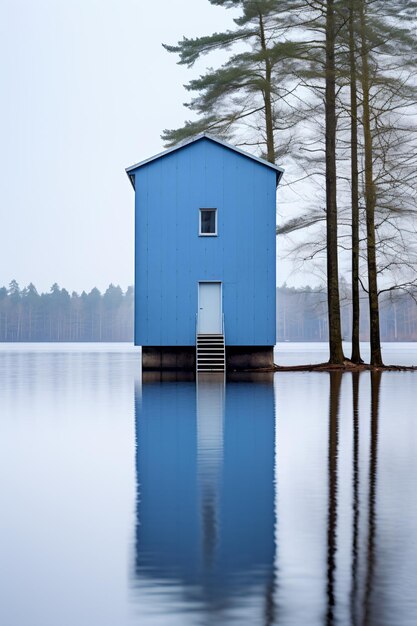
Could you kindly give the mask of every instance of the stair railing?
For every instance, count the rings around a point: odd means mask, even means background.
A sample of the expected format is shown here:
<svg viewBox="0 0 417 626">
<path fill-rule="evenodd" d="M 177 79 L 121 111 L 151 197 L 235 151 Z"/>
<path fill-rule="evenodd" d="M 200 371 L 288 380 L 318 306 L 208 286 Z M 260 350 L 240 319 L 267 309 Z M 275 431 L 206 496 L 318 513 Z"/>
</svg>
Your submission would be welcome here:
<svg viewBox="0 0 417 626">
<path fill-rule="evenodd" d="M 225 328 L 224 313 L 222 313 L 222 325 L 223 345 L 223 349 L 224 351 L 223 356 L 224 370 L 224 374 L 226 371 L 226 351 L 225 332 Z"/>
<path fill-rule="evenodd" d="M 195 334 L 195 339 L 196 355 L 195 359 L 196 375 L 197 378 L 198 374 L 198 312 L 196 312 L 195 317 L 196 315 Z"/>
</svg>

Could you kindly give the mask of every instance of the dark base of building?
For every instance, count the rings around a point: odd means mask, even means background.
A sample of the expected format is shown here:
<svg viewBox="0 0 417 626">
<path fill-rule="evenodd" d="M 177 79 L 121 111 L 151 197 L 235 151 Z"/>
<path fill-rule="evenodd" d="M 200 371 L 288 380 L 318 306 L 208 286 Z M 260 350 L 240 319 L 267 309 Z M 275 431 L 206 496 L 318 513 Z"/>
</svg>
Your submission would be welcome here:
<svg viewBox="0 0 417 626">
<path fill-rule="evenodd" d="M 142 347 L 142 370 L 168 370 L 195 371 L 196 363 L 196 352 L 195 347 L 185 346 L 187 347 L 180 347 L 176 346 L 172 347 Z"/>
<path fill-rule="evenodd" d="M 272 369 L 274 365 L 273 346 L 226 346 L 226 366 L 228 371 L 254 370 L 261 369 Z"/>
<path fill-rule="evenodd" d="M 186 346 L 184 347 L 165 347 L 142 347 L 142 370 L 195 371 L 196 365 L 196 352 L 195 347 Z M 272 369 L 274 364 L 273 357 L 273 346 L 226 346 L 226 365 L 227 371 L 256 370 Z"/>
</svg>

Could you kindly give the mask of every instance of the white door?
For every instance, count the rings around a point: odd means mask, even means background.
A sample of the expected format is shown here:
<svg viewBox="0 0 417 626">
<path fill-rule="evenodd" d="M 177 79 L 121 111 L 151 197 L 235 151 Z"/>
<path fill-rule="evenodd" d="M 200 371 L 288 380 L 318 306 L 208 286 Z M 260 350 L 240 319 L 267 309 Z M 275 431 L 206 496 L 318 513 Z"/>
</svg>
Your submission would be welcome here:
<svg viewBox="0 0 417 626">
<path fill-rule="evenodd" d="M 201 334 L 218 334 L 222 333 L 222 316 L 221 293 L 221 282 L 199 282 L 199 293 L 198 304 L 199 308 L 198 313 L 198 332 Z"/>
</svg>

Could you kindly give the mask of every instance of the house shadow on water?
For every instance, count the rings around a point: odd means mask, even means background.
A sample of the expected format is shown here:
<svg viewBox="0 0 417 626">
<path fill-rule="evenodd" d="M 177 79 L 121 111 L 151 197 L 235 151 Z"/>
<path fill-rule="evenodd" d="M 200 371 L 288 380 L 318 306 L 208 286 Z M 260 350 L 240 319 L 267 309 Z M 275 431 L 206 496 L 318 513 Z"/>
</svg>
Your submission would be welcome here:
<svg viewBox="0 0 417 626">
<path fill-rule="evenodd" d="M 222 377 L 200 375 L 196 382 L 185 380 L 161 380 L 161 373 L 144 373 L 142 389 L 135 391 L 137 499 L 133 587 L 137 592 L 141 613 L 157 612 L 163 624 L 164 616 L 171 621 L 175 613 L 188 614 L 192 623 L 224 623 L 236 619 L 246 622 L 251 615 L 255 623 L 273 623 L 275 497 L 274 473 L 275 459 L 275 404 L 272 375 L 266 374 L 226 381 Z"/>
</svg>

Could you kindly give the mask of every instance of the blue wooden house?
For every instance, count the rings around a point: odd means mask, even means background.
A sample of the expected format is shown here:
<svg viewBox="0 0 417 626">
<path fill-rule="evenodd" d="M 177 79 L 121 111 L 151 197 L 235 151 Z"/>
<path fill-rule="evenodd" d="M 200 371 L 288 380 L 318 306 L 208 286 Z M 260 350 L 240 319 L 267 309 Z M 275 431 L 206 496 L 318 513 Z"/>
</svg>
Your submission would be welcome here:
<svg viewBox="0 0 417 626">
<path fill-rule="evenodd" d="M 212 370 L 234 369 L 267 367 L 273 364 L 273 347 L 276 342 L 276 189 L 284 170 L 207 134 L 203 134 L 126 169 L 135 191 L 135 345 L 142 346 L 142 364 L 144 369 L 185 369 Z"/>
</svg>

